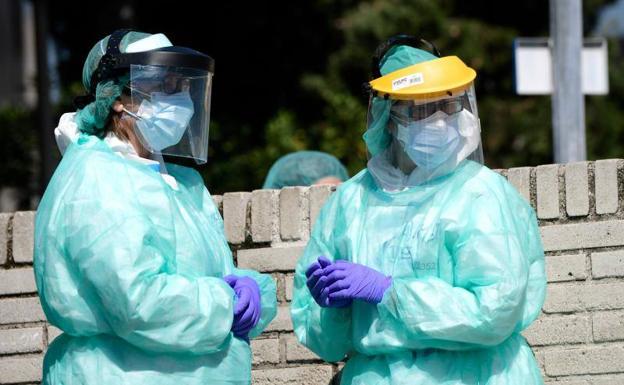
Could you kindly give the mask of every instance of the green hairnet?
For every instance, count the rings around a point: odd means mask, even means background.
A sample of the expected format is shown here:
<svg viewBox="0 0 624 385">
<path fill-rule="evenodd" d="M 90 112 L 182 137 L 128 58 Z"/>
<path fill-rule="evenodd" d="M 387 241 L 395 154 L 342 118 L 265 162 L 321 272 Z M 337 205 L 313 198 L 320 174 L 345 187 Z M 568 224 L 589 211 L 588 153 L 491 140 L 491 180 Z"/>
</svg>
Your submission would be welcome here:
<svg viewBox="0 0 624 385">
<path fill-rule="evenodd" d="M 95 101 L 76 112 L 75 121 L 80 131 L 92 135 L 101 136 L 103 132 L 110 113 L 110 109 L 115 100 L 119 97 L 124 86 L 127 81 L 127 77 L 122 77 L 118 81 L 108 80 L 99 83 L 96 88 Z M 88 93 L 91 87 L 91 78 L 106 50 L 110 35 L 104 38 L 94 45 L 87 57 L 84 64 L 82 74 L 82 82 Z M 144 38 L 151 36 L 151 34 L 139 32 L 129 32 L 122 38 L 119 49 L 123 54 L 126 50 L 128 45 Z"/>
<path fill-rule="evenodd" d="M 289 186 L 310 186 L 320 179 L 327 177 L 335 177 L 345 182 L 349 177 L 346 169 L 337 158 L 329 154 L 316 151 L 300 151 L 283 156 L 274 163 L 267 176 L 263 186 L 264 189 L 278 189 Z"/>
<path fill-rule="evenodd" d="M 385 149 L 390 143 L 390 135 L 386 128 L 390 113 L 391 101 L 377 97 L 373 97 L 371 102 L 370 111 L 371 120 L 363 137 L 368 149 L 369 153 L 373 156 Z M 426 51 L 408 46 L 402 45 L 394 47 L 388 51 L 381 61 L 380 66 L 380 71 L 383 76 L 406 67 L 423 62 L 437 59 L 438 57 Z"/>
</svg>

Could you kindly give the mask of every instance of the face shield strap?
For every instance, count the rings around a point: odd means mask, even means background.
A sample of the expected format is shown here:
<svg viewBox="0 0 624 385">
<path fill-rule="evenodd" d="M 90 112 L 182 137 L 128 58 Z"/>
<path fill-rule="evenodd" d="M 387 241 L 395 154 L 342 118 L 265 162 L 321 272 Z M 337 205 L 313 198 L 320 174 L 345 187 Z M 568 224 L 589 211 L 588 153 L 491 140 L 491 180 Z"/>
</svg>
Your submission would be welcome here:
<svg viewBox="0 0 624 385">
<path fill-rule="evenodd" d="M 107 46 L 106 52 L 100 60 L 96 69 L 92 75 L 90 85 L 90 91 L 91 95 L 95 95 L 95 91 L 98 83 L 104 80 L 115 78 L 118 59 L 121 54 L 119 46 L 124 36 L 132 30 L 128 29 L 120 29 L 115 31 L 110 35 Z"/>
<path fill-rule="evenodd" d="M 148 65 L 168 67 L 181 67 L 195 69 L 204 71 L 214 73 L 214 61 L 211 57 L 200 52 L 189 48 L 177 46 L 158 48 L 150 51 L 122 54 L 118 56 L 115 69 L 126 69 L 133 65 Z"/>
<path fill-rule="evenodd" d="M 214 73 L 214 60 L 207 55 L 189 48 L 176 46 L 166 47 L 148 51 L 129 53 L 121 53 L 119 46 L 124 36 L 132 30 L 128 29 L 120 29 L 111 34 L 107 46 L 107 51 L 100 61 L 97 68 L 92 75 L 90 85 L 91 85 L 90 94 L 94 96 L 96 89 L 98 83 L 104 80 L 111 79 L 115 79 L 127 71 L 132 64 L 145 65 L 158 65 L 170 67 L 182 67 L 199 69 Z"/>
<path fill-rule="evenodd" d="M 90 81 L 90 88 L 88 94 L 75 97 L 73 103 L 77 109 L 82 109 L 87 105 L 95 101 L 95 96 L 97 85 L 100 81 L 114 77 L 113 75 L 116 58 L 120 53 L 119 46 L 124 36 L 133 30 L 129 29 L 120 29 L 113 32 L 110 36 L 107 45 L 106 52 L 98 64 L 98 66 L 92 75 Z"/>
</svg>

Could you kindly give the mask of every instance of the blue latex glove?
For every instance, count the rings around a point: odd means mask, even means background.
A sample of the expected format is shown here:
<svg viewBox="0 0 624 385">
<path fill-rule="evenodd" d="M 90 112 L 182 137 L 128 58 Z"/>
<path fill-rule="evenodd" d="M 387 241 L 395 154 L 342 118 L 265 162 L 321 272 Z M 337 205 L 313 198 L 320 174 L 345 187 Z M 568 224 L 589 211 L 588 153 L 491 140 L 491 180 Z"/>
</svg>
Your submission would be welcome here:
<svg viewBox="0 0 624 385">
<path fill-rule="evenodd" d="M 236 295 L 237 299 L 234 306 L 234 318 L 231 330 L 235 336 L 249 342 L 248 332 L 254 328 L 260 319 L 261 315 L 261 297 L 260 290 L 257 283 L 251 277 L 242 276 L 228 275 L 223 278 L 233 289 Z"/>
<path fill-rule="evenodd" d="M 306 283 L 312 296 L 319 305 L 323 307 L 329 307 L 329 303 L 326 297 L 321 301 L 321 293 L 326 287 L 327 277 L 325 277 L 323 273 L 324 269 L 332 264 L 330 260 L 324 256 L 321 256 L 307 268 L 306 275 L 307 279 Z"/>
<path fill-rule="evenodd" d="M 340 260 L 323 269 L 323 277 L 327 279 L 324 283 L 325 287 L 321 295 L 322 300 L 326 298 L 330 306 L 339 307 L 347 306 L 351 304 L 352 300 L 356 299 L 368 302 L 374 304 L 380 303 L 386 290 L 389 288 L 392 282 L 392 278 L 381 273 L 374 269 L 363 265 L 342 260 Z"/>
</svg>

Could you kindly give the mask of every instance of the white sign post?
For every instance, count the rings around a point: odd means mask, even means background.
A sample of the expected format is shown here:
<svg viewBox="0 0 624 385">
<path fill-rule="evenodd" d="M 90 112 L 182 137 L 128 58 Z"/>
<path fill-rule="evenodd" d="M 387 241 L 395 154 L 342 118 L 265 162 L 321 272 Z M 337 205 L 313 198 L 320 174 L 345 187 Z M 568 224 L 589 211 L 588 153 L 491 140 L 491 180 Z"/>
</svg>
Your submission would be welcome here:
<svg viewBox="0 0 624 385">
<path fill-rule="evenodd" d="M 582 17 L 582 0 L 550 0 L 550 32 L 552 39 L 517 39 L 514 44 L 515 66 L 515 81 L 517 93 L 523 95 L 552 95 L 552 114 L 554 157 L 555 163 L 565 163 L 586 160 L 585 115 L 584 94 L 603 95 L 608 93 L 608 74 L 606 41 L 602 39 L 588 39 L 583 44 Z"/>
<path fill-rule="evenodd" d="M 514 44 L 515 66 L 515 85 L 516 93 L 520 95 L 548 95 L 553 93 L 553 81 L 551 43 L 548 38 L 516 38 Z M 581 76 L 583 95 L 604 95 L 609 94 L 607 43 L 605 38 L 585 38 L 581 55 Z"/>
</svg>

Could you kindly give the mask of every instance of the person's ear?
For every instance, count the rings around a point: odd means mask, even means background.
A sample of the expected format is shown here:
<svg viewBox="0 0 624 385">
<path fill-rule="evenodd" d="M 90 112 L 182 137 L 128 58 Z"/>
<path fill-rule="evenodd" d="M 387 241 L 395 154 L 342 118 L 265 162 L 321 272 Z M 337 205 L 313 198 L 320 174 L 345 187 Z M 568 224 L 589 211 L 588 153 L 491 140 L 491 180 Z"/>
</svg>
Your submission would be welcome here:
<svg viewBox="0 0 624 385">
<path fill-rule="evenodd" d="M 122 101 L 116 100 L 111 108 L 114 112 L 119 113 L 120 113 L 123 111 L 124 105 L 120 102 Z"/>
</svg>

